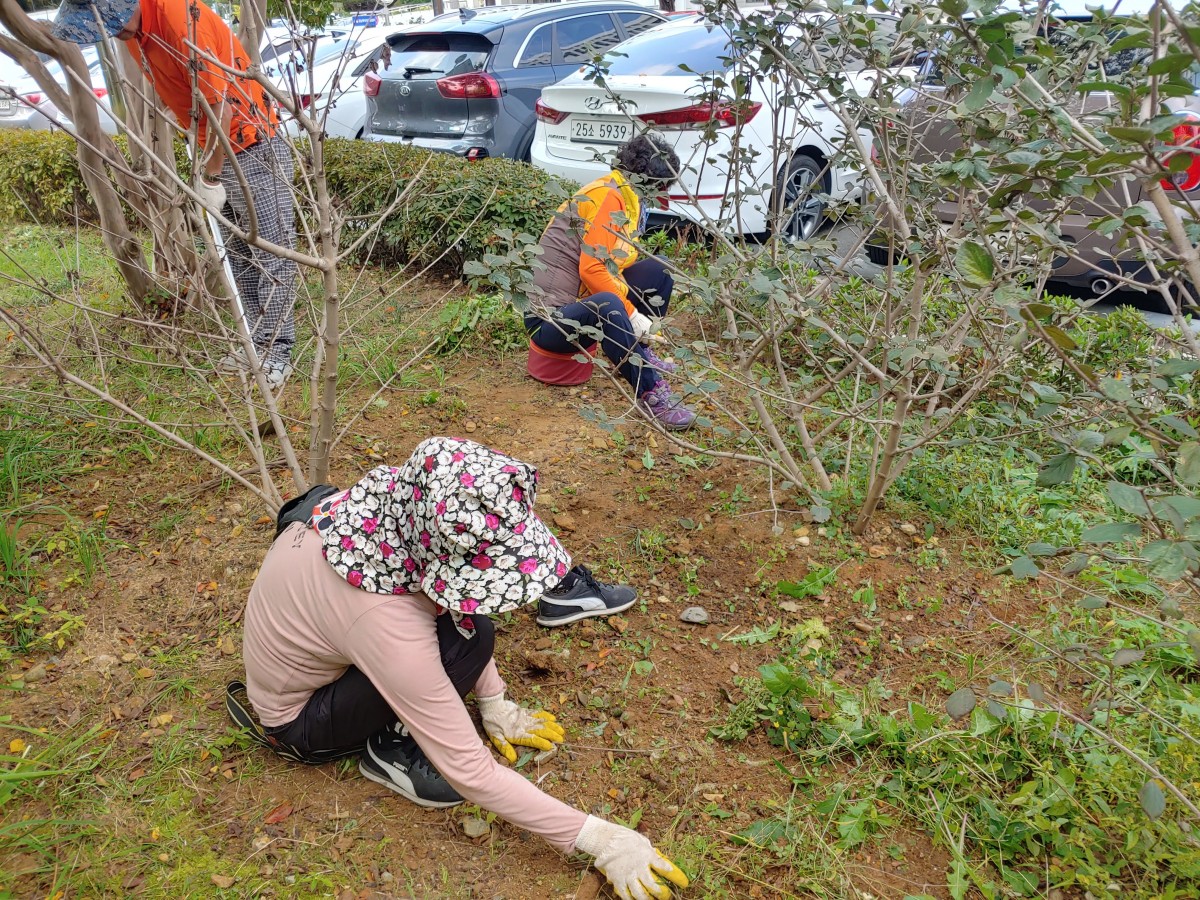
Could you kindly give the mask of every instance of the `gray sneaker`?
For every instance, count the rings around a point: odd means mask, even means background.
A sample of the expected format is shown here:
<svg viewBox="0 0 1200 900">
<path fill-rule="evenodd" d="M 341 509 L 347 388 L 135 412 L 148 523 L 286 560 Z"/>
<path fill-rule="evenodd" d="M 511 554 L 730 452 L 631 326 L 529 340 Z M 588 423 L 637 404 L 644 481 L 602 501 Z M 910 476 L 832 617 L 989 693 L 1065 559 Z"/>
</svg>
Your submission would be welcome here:
<svg viewBox="0 0 1200 900">
<path fill-rule="evenodd" d="M 273 390 L 279 390 L 294 371 L 290 363 L 267 363 L 264 367 L 264 373 L 269 387 Z"/>
<path fill-rule="evenodd" d="M 449 808 L 465 801 L 432 765 L 402 722 L 398 722 L 393 726 L 384 729 L 370 737 L 360 759 L 360 771 L 363 776 L 396 792 L 420 806 L 428 808 Z"/>
<path fill-rule="evenodd" d="M 597 581 L 587 567 L 578 564 L 569 572 L 576 578 L 563 580 L 569 583 L 569 587 L 564 588 L 560 586 L 545 593 L 539 602 L 537 623 L 547 627 L 569 624 L 586 618 L 612 615 L 630 608 L 636 601 L 636 593 L 627 585 L 609 585 Z"/>
</svg>

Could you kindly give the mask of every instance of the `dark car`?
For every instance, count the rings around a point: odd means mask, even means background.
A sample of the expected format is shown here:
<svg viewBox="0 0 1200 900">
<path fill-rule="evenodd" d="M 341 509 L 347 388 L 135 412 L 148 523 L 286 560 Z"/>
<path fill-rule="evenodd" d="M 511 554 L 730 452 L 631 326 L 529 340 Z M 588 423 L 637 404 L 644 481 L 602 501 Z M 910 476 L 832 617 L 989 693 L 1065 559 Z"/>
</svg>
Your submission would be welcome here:
<svg viewBox="0 0 1200 900">
<path fill-rule="evenodd" d="M 1122 278 L 1149 284 L 1152 273 L 1136 251 L 1123 243 L 1123 231 L 1101 231 L 1094 226 L 1101 220 L 1119 218 L 1126 207 L 1142 200 L 1141 185 L 1132 177 L 1117 188 L 1075 198 L 1056 226 L 1074 252 L 1057 256 L 1052 263 L 1051 280 L 1092 291 L 1096 296 L 1107 295 Z M 902 115 L 909 127 L 898 130 L 911 158 L 920 164 L 951 159 L 962 146 L 962 133 L 944 114 L 953 101 L 941 79 L 937 57 L 926 59 L 916 86 L 901 94 Z M 1162 106 L 1181 116 L 1173 142 L 1188 149 L 1200 143 L 1200 95 L 1168 98 Z M 1086 121 L 1093 121 L 1119 104 L 1119 98 L 1105 89 L 1097 74 L 1096 82 L 1066 101 Z M 902 236 L 894 235 L 887 212 L 880 210 L 882 225 L 868 242 L 867 251 L 872 261 L 885 266 L 894 257 L 893 250 L 904 243 Z M 1195 157 L 1190 168 L 1162 184 L 1174 195 L 1189 201 L 1200 195 L 1200 156 Z M 1129 49 L 1111 53 L 1104 62 L 1104 77 L 1115 81 L 1128 74 L 1142 61 L 1141 51 Z M 1093 17 L 1091 11 L 1075 0 L 1058 0 L 1051 8 L 1055 22 L 1087 22 Z M 949 193 L 932 208 L 941 223 L 948 226 L 960 217 L 958 197 Z M 1149 6 L 1150 0 L 1121 0 L 1120 11 L 1128 16 L 1142 14 Z M 1021 200 L 1033 209 L 1047 208 L 1046 201 L 1028 195 Z M 1117 0 L 1086 0 L 1088 6 L 1113 8 Z M 1125 36 L 1124 32 L 1115 29 L 1104 34 L 1110 45 Z M 1053 43 L 1057 38 L 1053 25 L 1043 25 L 1041 31 Z"/>
<path fill-rule="evenodd" d="M 536 120 L 534 107 L 541 90 L 627 38 L 666 21 L 662 14 L 638 3 L 607 0 L 581 0 L 577 2 L 505 6 L 444 15 L 388 38 L 392 56 L 378 86 L 370 128 L 372 140 L 400 141 L 473 159 L 494 156 L 528 160 Z"/>
</svg>

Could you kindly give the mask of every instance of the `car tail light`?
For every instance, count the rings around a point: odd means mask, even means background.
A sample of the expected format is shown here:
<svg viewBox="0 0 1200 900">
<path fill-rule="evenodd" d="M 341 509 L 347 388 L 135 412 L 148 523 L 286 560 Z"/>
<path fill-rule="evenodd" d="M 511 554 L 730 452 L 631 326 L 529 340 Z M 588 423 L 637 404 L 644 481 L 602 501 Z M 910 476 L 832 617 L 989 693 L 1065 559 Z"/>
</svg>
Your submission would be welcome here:
<svg viewBox="0 0 1200 900">
<path fill-rule="evenodd" d="M 297 104 L 300 109 L 308 109 L 315 100 L 319 100 L 322 96 L 321 92 L 314 95 L 304 95 L 297 97 Z"/>
<path fill-rule="evenodd" d="M 437 80 L 436 85 L 442 96 L 451 99 L 499 99 L 501 95 L 500 87 L 496 79 L 489 74 L 480 72 L 474 72 L 445 78 Z"/>
<path fill-rule="evenodd" d="M 108 89 L 101 87 L 96 87 L 98 88 L 93 88 L 93 92 L 97 99 L 101 99 L 105 98 L 108 94 Z"/>
<path fill-rule="evenodd" d="M 364 76 L 363 85 L 363 89 L 366 96 L 371 97 L 378 97 L 383 78 L 374 72 L 369 72 Z"/>
<path fill-rule="evenodd" d="M 659 112 L 641 114 L 637 117 L 647 124 L 662 128 L 681 128 L 702 127 L 714 122 L 718 128 L 732 127 L 743 125 L 751 121 L 763 105 L 757 102 L 739 104 L 707 102 L 691 106 Z"/>
<path fill-rule="evenodd" d="M 467 160 L 472 162 L 488 158 L 490 155 L 488 149 L 481 147 L 473 147 L 468 150 L 465 157 Z"/>
<path fill-rule="evenodd" d="M 1168 190 L 1175 188 L 1181 191 L 1191 191 L 1200 186 L 1200 117 L 1190 113 L 1183 113 L 1185 120 L 1174 128 L 1169 144 L 1187 149 L 1190 163 L 1187 169 L 1174 173 L 1161 181 L 1163 188 Z M 1175 153 L 1167 153 L 1163 160 L 1164 164 L 1179 151 Z"/>
<path fill-rule="evenodd" d="M 35 107 L 41 104 L 45 97 L 39 93 L 28 93 L 30 94 L 21 95 L 20 100 L 30 107 Z"/>
<path fill-rule="evenodd" d="M 547 124 L 556 125 L 562 122 L 569 114 L 549 107 L 540 97 L 535 101 L 535 112 L 537 119 Z"/>
</svg>

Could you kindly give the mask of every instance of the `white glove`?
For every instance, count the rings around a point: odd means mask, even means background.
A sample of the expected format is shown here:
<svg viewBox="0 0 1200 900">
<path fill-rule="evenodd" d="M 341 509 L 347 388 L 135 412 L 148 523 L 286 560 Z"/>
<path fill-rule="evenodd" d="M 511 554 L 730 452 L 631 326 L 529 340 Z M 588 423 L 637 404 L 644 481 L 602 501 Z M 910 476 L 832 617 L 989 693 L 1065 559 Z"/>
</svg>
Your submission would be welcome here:
<svg viewBox="0 0 1200 900">
<path fill-rule="evenodd" d="M 227 192 L 223 183 L 210 184 L 202 176 L 197 182 L 195 189 L 205 209 L 217 213 L 221 212 L 227 200 Z"/>
<path fill-rule="evenodd" d="M 607 877 L 618 897 L 627 900 L 668 900 L 672 895 L 671 884 L 683 889 L 689 884 L 686 874 L 660 853 L 646 837 L 633 830 L 589 815 L 575 841 L 575 849 L 595 856 L 594 866 Z"/>
<path fill-rule="evenodd" d="M 650 334 L 652 329 L 652 322 L 649 317 L 638 311 L 634 311 L 630 316 L 630 320 L 635 338 L 639 342 L 644 340 L 646 336 Z"/>
<path fill-rule="evenodd" d="M 495 696 L 477 699 L 478 705 L 485 730 L 496 749 L 512 764 L 517 763 L 517 754 L 513 745 L 529 747 L 542 751 L 554 750 L 554 744 L 562 744 L 565 738 L 565 733 L 552 714 L 544 711 L 532 711 L 506 699 L 503 692 Z"/>
</svg>

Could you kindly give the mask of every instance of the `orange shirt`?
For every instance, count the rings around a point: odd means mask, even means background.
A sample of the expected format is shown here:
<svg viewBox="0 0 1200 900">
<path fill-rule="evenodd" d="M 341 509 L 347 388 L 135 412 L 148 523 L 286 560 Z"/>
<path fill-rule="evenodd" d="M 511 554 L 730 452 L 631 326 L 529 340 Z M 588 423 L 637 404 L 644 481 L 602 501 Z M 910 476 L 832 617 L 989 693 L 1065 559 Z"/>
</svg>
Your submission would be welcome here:
<svg viewBox="0 0 1200 900">
<path fill-rule="evenodd" d="M 279 118 L 262 86 L 250 79 L 232 76 L 213 65 L 189 46 L 191 44 L 234 69 L 244 71 L 250 63 L 249 55 L 227 24 L 200 0 L 140 0 L 141 16 L 140 34 L 126 43 L 130 52 L 143 68 L 159 97 L 184 128 L 196 121 L 200 146 L 206 146 L 208 119 L 203 107 L 193 96 L 193 83 L 214 111 L 222 99 L 227 100 L 233 113 L 229 139 L 236 153 L 273 134 Z"/>
</svg>

